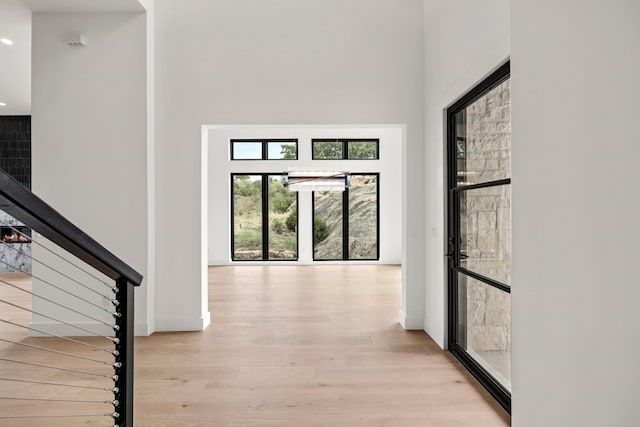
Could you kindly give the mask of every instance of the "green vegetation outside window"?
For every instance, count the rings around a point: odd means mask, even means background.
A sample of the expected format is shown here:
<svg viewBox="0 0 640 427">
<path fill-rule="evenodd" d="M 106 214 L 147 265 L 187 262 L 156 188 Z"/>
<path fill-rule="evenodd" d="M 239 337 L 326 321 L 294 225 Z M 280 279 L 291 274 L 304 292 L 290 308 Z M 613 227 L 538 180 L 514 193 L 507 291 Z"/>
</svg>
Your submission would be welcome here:
<svg viewBox="0 0 640 427">
<path fill-rule="evenodd" d="M 286 179 L 285 175 L 261 174 L 232 174 L 232 257 L 233 261 L 268 260 L 297 260 L 297 193 L 290 192 L 284 185 Z"/>
<path fill-rule="evenodd" d="M 332 140 L 312 139 L 312 158 L 315 160 L 374 160 L 379 159 L 379 139 L 334 139 Z"/>
</svg>

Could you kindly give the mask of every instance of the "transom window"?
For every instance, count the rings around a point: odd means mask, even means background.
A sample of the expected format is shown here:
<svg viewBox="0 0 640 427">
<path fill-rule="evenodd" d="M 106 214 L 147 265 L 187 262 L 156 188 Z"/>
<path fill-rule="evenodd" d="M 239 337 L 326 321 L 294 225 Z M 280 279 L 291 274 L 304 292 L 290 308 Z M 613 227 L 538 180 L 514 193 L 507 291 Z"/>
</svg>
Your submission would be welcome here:
<svg viewBox="0 0 640 427">
<path fill-rule="evenodd" d="M 328 140 L 322 139 L 312 139 L 312 160 L 374 160 L 379 159 L 379 139 L 332 139 Z"/>
<path fill-rule="evenodd" d="M 297 160 L 298 154 L 297 139 L 231 139 L 231 160 Z"/>
</svg>

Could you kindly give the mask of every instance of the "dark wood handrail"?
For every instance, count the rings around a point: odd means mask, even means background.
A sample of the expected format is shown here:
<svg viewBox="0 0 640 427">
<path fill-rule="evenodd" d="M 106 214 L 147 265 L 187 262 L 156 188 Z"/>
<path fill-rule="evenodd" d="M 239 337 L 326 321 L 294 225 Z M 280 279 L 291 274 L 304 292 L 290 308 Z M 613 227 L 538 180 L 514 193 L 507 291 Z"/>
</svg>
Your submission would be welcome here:
<svg viewBox="0 0 640 427">
<path fill-rule="evenodd" d="M 93 239 L 69 221 L 62 215 L 4 171 L 0 169 L 0 209 L 7 213 L 99 271 L 114 280 L 124 280 L 135 286 L 139 286 L 143 279 L 142 275 Z"/>
</svg>

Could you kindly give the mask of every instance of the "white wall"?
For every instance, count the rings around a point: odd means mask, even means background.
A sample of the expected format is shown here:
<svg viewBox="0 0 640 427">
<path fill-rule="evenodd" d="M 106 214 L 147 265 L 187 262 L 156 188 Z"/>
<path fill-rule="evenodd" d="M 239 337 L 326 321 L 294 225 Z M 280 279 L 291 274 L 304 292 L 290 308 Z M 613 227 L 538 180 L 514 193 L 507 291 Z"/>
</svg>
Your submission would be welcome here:
<svg viewBox="0 0 640 427">
<path fill-rule="evenodd" d="M 258 0 L 194 0 L 188 1 L 158 0 L 156 4 L 156 71 L 157 273 L 157 329 L 202 329 L 208 322 L 206 283 L 206 207 L 200 204 L 206 185 L 202 180 L 203 145 L 201 139 L 201 126 L 205 124 L 371 124 L 390 123 L 405 124 L 407 149 L 403 161 L 404 180 L 403 199 L 405 216 L 403 245 L 404 267 L 403 320 L 407 325 L 422 328 L 424 297 L 424 247 L 423 127 L 422 1 L 418 0 L 397 1 L 341 0 L 280 0 L 273 2 Z M 175 240 L 169 230 L 178 222 L 188 238 Z"/>
<path fill-rule="evenodd" d="M 640 85 L 637 78 L 640 74 L 640 2 L 633 0 L 593 0 L 541 1 L 512 0 L 513 255 L 513 426 L 518 427 L 602 426 L 625 427 L 640 423 L 640 356 L 640 281 L 636 268 L 640 254 L 640 193 L 637 188 L 640 151 Z"/>
<path fill-rule="evenodd" d="M 147 139 L 146 48 L 145 43 L 146 19 L 143 13 L 86 14 L 80 13 L 33 13 L 32 88 L 32 117 L 33 191 L 86 232 L 146 276 L 148 259 L 147 200 Z M 150 332 L 147 291 L 148 281 L 136 293 L 136 332 L 142 334 Z M 78 32 L 86 33 L 88 43 L 86 47 L 72 47 L 67 44 L 68 36 Z"/>
<path fill-rule="evenodd" d="M 402 185 L 402 164 L 403 128 L 392 126 L 373 128 L 298 126 L 283 126 L 269 128 L 242 126 L 208 128 L 209 177 L 208 182 L 208 253 L 209 265 L 230 264 L 230 238 L 231 234 L 230 213 L 230 173 L 264 172 L 281 173 L 292 167 L 310 170 L 320 168 L 326 170 L 343 170 L 351 172 L 379 172 L 380 232 L 379 240 L 380 264 L 400 264 L 402 255 L 402 201 L 400 189 Z M 294 138 L 298 140 L 298 159 L 294 161 L 231 161 L 228 153 L 231 138 Z M 379 138 L 379 160 L 355 160 L 311 161 L 311 142 L 312 138 Z M 282 262 L 289 264 L 313 264 L 313 249 L 311 220 L 312 214 L 311 193 L 301 191 L 298 195 L 299 203 L 298 262 Z"/>
<path fill-rule="evenodd" d="M 473 87 L 508 58 L 510 50 L 510 0 L 459 0 L 455 2 L 439 0 L 425 0 L 424 18 L 425 22 L 425 141 L 426 199 L 425 214 L 427 231 L 425 265 L 426 286 L 425 293 L 425 331 L 442 347 L 446 347 L 446 277 L 445 272 L 446 234 L 444 213 L 445 209 L 445 150 L 444 113 L 447 107 Z"/>
<path fill-rule="evenodd" d="M 143 300 L 146 307 L 146 328 L 139 327 L 135 333 L 141 335 L 149 335 L 156 330 L 155 322 L 156 280 L 156 232 L 155 207 L 156 185 L 155 150 L 155 0 L 139 0 L 146 10 L 145 17 L 146 26 L 145 30 L 146 54 L 145 60 L 146 74 L 146 146 L 147 198 L 146 202 L 147 224 L 147 269 L 144 281 L 146 285 L 136 298 Z M 145 315 L 139 312 L 135 314 L 139 318 Z"/>
</svg>

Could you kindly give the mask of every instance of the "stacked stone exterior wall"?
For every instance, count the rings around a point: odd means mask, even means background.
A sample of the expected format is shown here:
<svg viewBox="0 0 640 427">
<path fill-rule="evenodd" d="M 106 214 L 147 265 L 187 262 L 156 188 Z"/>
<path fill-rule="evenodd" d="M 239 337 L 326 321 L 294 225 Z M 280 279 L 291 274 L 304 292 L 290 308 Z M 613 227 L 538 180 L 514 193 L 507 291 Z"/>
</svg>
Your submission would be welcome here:
<svg viewBox="0 0 640 427">
<path fill-rule="evenodd" d="M 461 208 L 463 219 L 461 224 L 463 241 L 468 259 L 461 261 L 464 267 L 503 283 L 511 284 L 511 185 L 466 191 L 461 203 Z M 464 162 L 466 173 L 462 178 L 470 184 L 493 181 L 510 178 L 511 172 L 510 81 L 507 80 L 468 107 L 466 111 L 466 150 Z M 467 348 L 476 351 L 508 351 L 510 347 L 510 299 L 509 294 L 468 277 L 466 281 L 467 313 Z"/>
<path fill-rule="evenodd" d="M 31 272 L 32 267 L 31 252 L 31 243 L 8 243 L 0 242 L 0 273 L 5 272 Z M 3 211 L 0 211 L 0 224 L 4 226 L 22 226 L 23 224 Z"/>
</svg>

